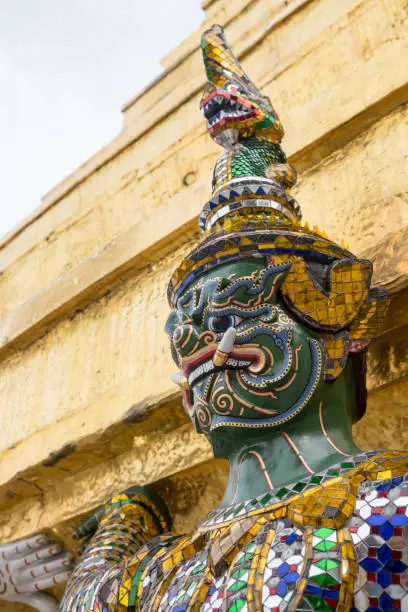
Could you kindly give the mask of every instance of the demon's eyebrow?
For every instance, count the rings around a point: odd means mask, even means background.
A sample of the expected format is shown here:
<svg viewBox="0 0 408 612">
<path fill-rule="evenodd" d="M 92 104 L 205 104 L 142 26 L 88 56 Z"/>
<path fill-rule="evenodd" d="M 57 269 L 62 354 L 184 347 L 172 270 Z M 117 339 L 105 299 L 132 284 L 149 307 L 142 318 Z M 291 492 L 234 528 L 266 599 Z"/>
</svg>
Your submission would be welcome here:
<svg viewBox="0 0 408 612">
<path fill-rule="evenodd" d="M 217 291 L 212 297 L 212 301 L 220 305 L 226 305 L 234 302 L 237 292 L 241 290 L 239 303 L 260 295 L 265 294 L 263 297 L 267 301 L 273 297 L 279 288 L 286 274 L 291 266 L 291 262 L 285 262 L 279 265 L 272 265 L 267 267 L 260 271 L 255 272 L 249 276 L 230 281 L 229 286 L 220 291 Z"/>
<path fill-rule="evenodd" d="M 179 299 L 177 304 L 177 308 L 181 315 L 191 317 L 196 316 L 200 316 L 208 303 L 220 287 L 225 279 L 218 277 L 207 280 L 205 283 L 195 285 L 192 289 Z"/>
<path fill-rule="evenodd" d="M 212 295 L 214 294 L 224 279 L 220 278 L 213 278 L 204 283 L 200 282 L 196 283 L 189 291 L 179 298 L 176 308 L 172 310 L 165 325 L 165 331 L 169 334 L 173 333 L 175 327 L 182 324 L 187 319 L 191 319 L 193 315 L 200 316 Z"/>
<path fill-rule="evenodd" d="M 201 316 L 206 308 L 212 304 L 216 306 L 234 304 L 235 299 L 237 305 L 244 306 L 249 305 L 250 299 L 263 294 L 266 301 L 272 298 L 277 291 L 291 265 L 290 261 L 277 265 L 271 265 L 248 276 L 235 279 L 231 277 L 214 277 L 205 282 L 199 281 L 191 287 L 189 291 L 179 298 L 176 309 L 169 318 L 167 327 L 170 329 L 174 324 L 182 324 L 183 320 Z"/>
</svg>

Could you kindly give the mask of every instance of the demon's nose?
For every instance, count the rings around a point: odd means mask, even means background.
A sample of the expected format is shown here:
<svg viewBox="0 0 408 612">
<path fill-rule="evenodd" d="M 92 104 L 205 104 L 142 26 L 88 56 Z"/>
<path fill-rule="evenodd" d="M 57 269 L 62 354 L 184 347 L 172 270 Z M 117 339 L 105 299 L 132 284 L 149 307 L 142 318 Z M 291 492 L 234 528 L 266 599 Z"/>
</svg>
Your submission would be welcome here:
<svg viewBox="0 0 408 612">
<path fill-rule="evenodd" d="M 198 340 L 198 334 L 195 329 L 192 325 L 178 325 L 175 329 L 173 333 L 173 340 L 174 346 L 181 357 L 185 357 L 193 348 L 196 344 Z"/>
</svg>

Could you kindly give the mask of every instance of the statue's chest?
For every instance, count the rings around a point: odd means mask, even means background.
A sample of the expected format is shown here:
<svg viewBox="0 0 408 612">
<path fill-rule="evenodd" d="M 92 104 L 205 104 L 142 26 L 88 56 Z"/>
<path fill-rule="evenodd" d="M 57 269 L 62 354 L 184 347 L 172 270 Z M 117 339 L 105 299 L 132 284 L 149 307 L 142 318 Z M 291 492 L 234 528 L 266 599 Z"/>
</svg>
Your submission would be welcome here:
<svg viewBox="0 0 408 612">
<path fill-rule="evenodd" d="M 336 609 L 339 602 L 341 574 L 344 570 L 346 550 L 342 548 L 338 532 L 333 529 L 323 528 L 301 531 L 284 519 L 267 524 L 237 552 L 233 547 L 223 556 L 219 550 L 220 543 L 215 540 L 210 541 L 204 548 L 179 567 L 169 584 L 160 605 L 160 610 L 176 610 L 182 612 L 188 609 L 195 597 L 202 603 L 198 609 L 204 612 L 241 611 L 257 610 L 278 611 L 289 609 L 304 610 L 314 610 L 317 604 L 327 610 Z M 204 599 L 199 592 L 206 593 Z"/>
<path fill-rule="evenodd" d="M 376 472 L 369 463 L 372 478 L 363 480 L 358 473 L 346 479 L 335 478 L 306 494 L 292 495 L 286 503 L 275 503 L 259 512 L 247 507 L 254 506 L 254 499 L 233 509 L 234 516 L 231 520 L 231 509 L 210 515 L 195 533 L 180 540 L 166 552 L 155 557 L 146 567 L 142 582 L 143 597 L 141 609 L 180 612 L 191 610 L 206 612 L 264 612 L 331 610 L 339 612 L 354 611 L 398 610 L 408 612 L 408 483 L 401 474 L 406 468 L 405 459 L 398 474 L 395 464 L 380 463 L 381 471 Z M 377 478 L 386 475 L 387 480 Z"/>
<path fill-rule="evenodd" d="M 322 528 L 303 532 L 282 519 L 266 526 L 238 554 L 229 568 L 213 581 L 207 595 L 207 599 L 201 610 L 205 612 L 227 610 L 263 610 L 278 611 L 287 609 L 308 610 L 316 609 L 314 604 L 327 604 L 322 609 L 336 609 L 338 605 L 343 559 L 337 530 Z"/>
<path fill-rule="evenodd" d="M 296 591 L 296 586 L 302 575 L 306 551 L 306 542 L 302 532 L 282 521 L 278 523 L 276 530 L 271 525 L 264 529 L 239 552 L 231 566 L 220 576 L 212 581 L 203 610 L 207 612 L 218 609 L 222 609 L 221 602 L 225 600 L 229 608 L 241 610 L 249 599 L 259 608 L 279 608 L 282 602 L 289 602 Z"/>
</svg>

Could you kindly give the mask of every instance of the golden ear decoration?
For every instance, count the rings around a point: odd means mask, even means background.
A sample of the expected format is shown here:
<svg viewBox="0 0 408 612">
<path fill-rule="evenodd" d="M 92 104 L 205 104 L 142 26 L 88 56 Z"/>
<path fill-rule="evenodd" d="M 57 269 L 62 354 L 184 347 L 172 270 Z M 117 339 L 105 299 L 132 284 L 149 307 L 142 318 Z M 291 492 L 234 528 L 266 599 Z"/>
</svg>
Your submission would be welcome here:
<svg viewBox="0 0 408 612">
<path fill-rule="evenodd" d="M 386 291 L 380 288 L 375 288 L 369 291 L 368 297 L 361 309 L 358 317 L 354 319 L 350 327 L 350 340 L 357 342 L 368 342 L 377 337 L 386 315 L 390 300 Z"/>
<path fill-rule="evenodd" d="M 370 261 L 349 259 L 341 259 L 331 265 L 329 283 L 330 290 L 324 289 L 310 274 L 306 263 L 302 257 L 289 257 L 292 263 L 291 268 L 285 278 L 281 288 L 282 295 L 291 309 L 298 312 L 301 318 L 311 326 L 320 330 L 325 329 L 335 331 L 348 327 L 359 312 L 367 298 L 372 272 L 372 267 Z"/>
<path fill-rule="evenodd" d="M 346 331 L 342 331 L 336 334 L 330 334 L 322 335 L 321 337 L 324 349 L 324 366 L 325 380 L 335 380 L 342 372 L 346 364 L 350 346 L 349 333 Z"/>
</svg>

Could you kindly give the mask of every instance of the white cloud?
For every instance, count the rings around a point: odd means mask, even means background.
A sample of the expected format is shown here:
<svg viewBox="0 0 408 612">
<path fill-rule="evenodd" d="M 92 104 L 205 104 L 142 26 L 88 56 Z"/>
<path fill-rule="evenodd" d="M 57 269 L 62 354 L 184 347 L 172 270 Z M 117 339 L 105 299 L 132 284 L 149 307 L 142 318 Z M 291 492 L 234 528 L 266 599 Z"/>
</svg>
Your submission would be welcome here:
<svg viewBox="0 0 408 612">
<path fill-rule="evenodd" d="M 40 197 L 110 140 L 119 132 L 122 120 L 120 107 L 160 72 L 159 60 L 198 27 L 202 19 L 200 0 L 11 0 L 0 2 L 0 236 L 4 234 L 40 204 Z"/>
</svg>

